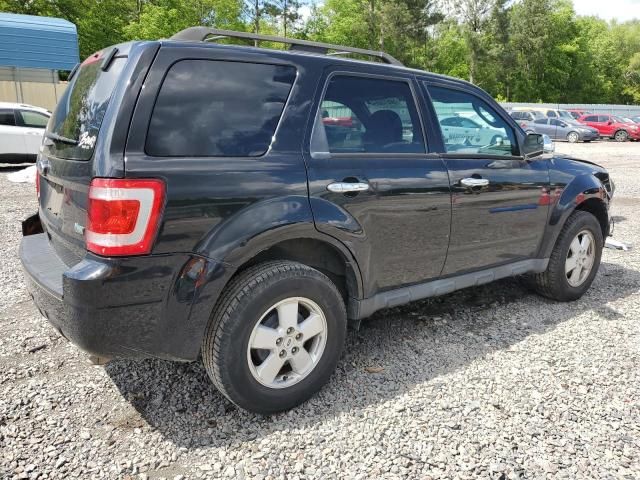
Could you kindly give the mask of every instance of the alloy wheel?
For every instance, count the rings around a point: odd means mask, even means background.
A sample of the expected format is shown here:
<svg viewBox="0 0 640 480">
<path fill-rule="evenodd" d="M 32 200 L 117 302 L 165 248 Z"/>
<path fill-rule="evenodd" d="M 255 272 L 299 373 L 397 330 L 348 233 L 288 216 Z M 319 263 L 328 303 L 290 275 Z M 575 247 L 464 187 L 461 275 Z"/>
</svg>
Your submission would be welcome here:
<svg viewBox="0 0 640 480">
<path fill-rule="evenodd" d="M 307 377 L 314 369 L 322 357 L 327 339 L 327 323 L 325 315 L 321 308 L 312 300 L 302 297 L 291 297 L 280 301 L 267 309 L 255 325 L 251 334 L 247 349 L 247 359 L 250 370 L 255 380 L 267 387 L 276 389 L 290 387 Z"/>
<path fill-rule="evenodd" d="M 571 242 L 565 263 L 565 272 L 569 285 L 573 287 L 579 287 L 589 277 L 595 261 L 595 251 L 596 243 L 593 234 L 587 230 L 581 230 Z"/>
</svg>

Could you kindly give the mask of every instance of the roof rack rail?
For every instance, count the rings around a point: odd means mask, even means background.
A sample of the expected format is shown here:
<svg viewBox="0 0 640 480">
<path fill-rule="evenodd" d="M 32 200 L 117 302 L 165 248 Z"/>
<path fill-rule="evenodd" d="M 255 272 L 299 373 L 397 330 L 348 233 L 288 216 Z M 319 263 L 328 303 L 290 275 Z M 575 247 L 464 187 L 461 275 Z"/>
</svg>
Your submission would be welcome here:
<svg viewBox="0 0 640 480">
<path fill-rule="evenodd" d="M 326 43 L 275 36 L 225 30 L 200 26 L 198 27 L 190 27 L 180 31 L 171 37 L 170 40 L 187 41 L 214 41 L 227 38 L 237 38 L 256 42 L 263 41 L 288 44 L 292 50 L 298 50 L 329 55 L 340 55 L 357 54 L 377 58 L 388 64 L 403 66 L 401 62 L 392 56 L 384 52 L 336 45 Z M 329 53 L 330 49 L 334 52 Z"/>
</svg>

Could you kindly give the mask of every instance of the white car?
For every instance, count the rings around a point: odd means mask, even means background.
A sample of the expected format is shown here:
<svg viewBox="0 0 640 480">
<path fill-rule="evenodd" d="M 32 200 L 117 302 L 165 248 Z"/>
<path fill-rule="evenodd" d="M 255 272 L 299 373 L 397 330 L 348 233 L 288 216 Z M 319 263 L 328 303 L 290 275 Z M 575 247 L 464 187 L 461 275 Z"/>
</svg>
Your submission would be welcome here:
<svg viewBox="0 0 640 480">
<path fill-rule="evenodd" d="M 440 123 L 445 142 L 450 145 L 462 145 L 485 146 L 500 144 L 506 139 L 506 134 L 504 130 L 496 129 L 489 126 L 480 124 L 478 121 L 464 116 L 454 116 L 440 119 Z"/>
<path fill-rule="evenodd" d="M 37 157 L 45 129 L 51 115 L 46 109 L 30 105 L 24 104 L 0 102 L 0 163 L 10 163 L 33 162 Z"/>
</svg>

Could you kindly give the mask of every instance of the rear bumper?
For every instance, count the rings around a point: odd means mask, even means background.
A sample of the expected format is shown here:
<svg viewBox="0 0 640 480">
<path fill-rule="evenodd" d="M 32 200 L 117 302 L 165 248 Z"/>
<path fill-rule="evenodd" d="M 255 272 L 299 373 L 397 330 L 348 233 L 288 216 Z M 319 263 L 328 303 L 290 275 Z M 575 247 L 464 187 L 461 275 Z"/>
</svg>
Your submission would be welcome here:
<svg viewBox="0 0 640 480">
<path fill-rule="evenodd" d="M 28 290 L 41 313 L 64 337 L 89 354 L 109 358 L 145 358 L 150 357 L 188 361 L 197 358 L 204 329 L 208 320 L 207 310 L 199 305 L 211 299 L 211 293 L 221 289 L 224 270 L 218 263 L 196 256 L 183 254 L 107 259 L 88 254 L 81 262 L 72 267 L 66 266 L 55 253 L 45 234 L 25 236 L 21 241 L 20 254 Z"/>
</svg>

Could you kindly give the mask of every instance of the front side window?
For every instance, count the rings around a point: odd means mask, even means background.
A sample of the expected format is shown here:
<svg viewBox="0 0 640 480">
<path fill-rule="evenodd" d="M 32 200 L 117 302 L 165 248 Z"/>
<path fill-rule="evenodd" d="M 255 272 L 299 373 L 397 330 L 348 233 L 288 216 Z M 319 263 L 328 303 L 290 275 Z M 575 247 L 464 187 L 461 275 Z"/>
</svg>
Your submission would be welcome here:
<svg viewBox="0 0 640 480">
<path fill-rule="evenodd" d="M 407 82 L 356 76 L 336 75 L 331 78 L 320 106 L 320 113 L 314 129 L 314 140 L 312 144 L 312 152 L 325 150 L 331 153 L 426 153 L 418 114 L 410 87 Z"/>
<path fill-rule="evenodd" d="M 19 110 L 18 113 L 20 116 L 22 121 L 22 125 L 26 127 L 37 128 L 46 128 L 49 118 L 49 117 L 39 112 L 23 110 Z"/>
<path fill-rule="evenodd" d="M 598 122 L 598 116 L 588 116 L 584 118 L 584 121 L 591 122 Z"/>
<path fill-rule="evenodd" d="M 597 117 L 599 122 L 604 123 L 610 121 L 610 117 L 608 116 L 601 115 Z"/>
<path fill-rule="evenodd" d="M 441 87 L 429 86 L 428 89 L 440 124 L 446 152 L 451 153 L 515 156 L 520 155 L 514 131 L 508 123 L 499 116 L 493 108 L 480 98 L 460 90 Z M 448 126 L 445 119 L 459 117 L 459 126 Z"/>
<path fill-rule="evenodd" d="M 153 156 L 206 156 L 249 157 L 263 155 L 269 148 L 296 76 L 295 68 L 288 66 L 208 60 L 183 60 L 174 64 L 169 70 L 162 85 L 152 114 L 147 136 L 145 151 Z"/>
<path fill-rule="evenodd" d="M 14 111 L 10 109 L 3 109 L 5 110 L 0 110 L 0 125 L 5 126 L 15 126 L 15 122 Z"/>
<path fill-rule="evenodd" d="M 547 116 L 551 118 L 556 118 L 557 116 L 557 115 L 554 111 L 550 110 L 548 111 L 547 112 Z"/>
<path fill-rule="evenodd" d="M 544 125 L 548 124 L 548 119 L 538 119 L 533 123 Z"/>
</svg>

